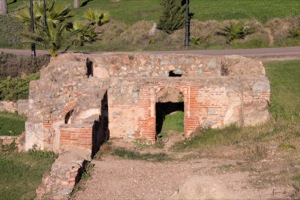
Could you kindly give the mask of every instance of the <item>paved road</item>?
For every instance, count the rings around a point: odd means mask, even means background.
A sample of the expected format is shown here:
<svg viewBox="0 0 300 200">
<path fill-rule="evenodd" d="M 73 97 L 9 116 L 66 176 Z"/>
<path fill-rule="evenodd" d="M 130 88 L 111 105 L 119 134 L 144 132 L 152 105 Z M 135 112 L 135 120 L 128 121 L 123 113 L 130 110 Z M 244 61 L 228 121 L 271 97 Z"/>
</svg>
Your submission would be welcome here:
<svg viewBox="0 0 300 200">
<path fill-rule="evenodd" d="M 250 57 L 254 57 L 264 59 L 283 59 L 300 58 L 300 45 L 295 47 L 273 48 L 248 49 L 244 49 L 222 50 L 197 50 L 175 51 L 166 51 L 168 52 L 159 51 L 151 52 L 154 53 L 181 53 L 185 54 L 194 53 L 204 55 L 240 55 Z M 29 50 L 11 49 L 0 49 L 0 52 L 10 53 L 14 54 L 31 55 L 31 51 Z M 36 55 L 44 55 L 48 54 L 48 52 L 44 50 L 38 50 Z M 104 52 L 98 51 L 100 52 L 89 52 L 92 53 L 106 53 L 108 52 Z M 111 53 L 115 53 L 117 52 L 113 52 Z"/>
</svg>

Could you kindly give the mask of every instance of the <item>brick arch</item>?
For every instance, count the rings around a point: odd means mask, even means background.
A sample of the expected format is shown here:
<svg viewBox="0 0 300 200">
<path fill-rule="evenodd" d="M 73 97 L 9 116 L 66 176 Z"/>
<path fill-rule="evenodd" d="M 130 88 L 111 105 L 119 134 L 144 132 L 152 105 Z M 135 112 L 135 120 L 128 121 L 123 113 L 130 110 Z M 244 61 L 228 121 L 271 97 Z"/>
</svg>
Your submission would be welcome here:
<svg viewBox="0 0 300 200">
<path fill-rule="evenodd" d="M 65 119 L 65 117 L 71 110 L 75 110 L 74 109 L 77 104 L 77 101 L 72 101 L 68 103 L 63 110 L 59 116 L 60 119 Z"/>
<path fill-rule="evenodd" d="M 184 95 L 183 91 L 179 88 L 181 87 L 171 87 L 167 86 L 165 87 L 159 88 L 155 93 L 156 97 L 155 98 L 156 102 L 166 101 L 177 102 L 182 100 L 183 102 Z M 168 95 L 168 98 L 164 98 L 164 95 Z M 183 99 L 180 99 L 181 98 Z"/>
</svg>

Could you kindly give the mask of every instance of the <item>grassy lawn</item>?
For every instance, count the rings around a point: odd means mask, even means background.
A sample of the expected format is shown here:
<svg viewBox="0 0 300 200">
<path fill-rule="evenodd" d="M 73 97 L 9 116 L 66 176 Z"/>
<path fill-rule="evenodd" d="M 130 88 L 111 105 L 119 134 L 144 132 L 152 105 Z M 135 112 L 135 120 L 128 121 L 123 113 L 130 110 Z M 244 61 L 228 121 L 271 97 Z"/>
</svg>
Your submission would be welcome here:
<svg viewBox="0 0 300 200">
<path fill-rule="evenodd" d="M 14 152 L 4 153 L 0 152 L 0 199 L 7 200 L 13 200 L 22 199 L 27 200 L 34 199 L 35 195 L 35 190 L 41 182 L 42 175 L 45 171 L 49 170 L 56 156 L 55 154 L 49 152 L 34 151 L 26 153 L 18 153 Z"/>
<path fill-rule="evenodd" d="M 300 15 L 300 4 L 298 0 L 273 0 L 269 1 L 253 0 L 192 0 L 190 7 L 191 12 L 194 13 L 194 18 L 202 21 L 213 20 L 242 19 L 256 19 L 262 22 L 265 22 L 269 19 L 277 17 L 281 18 L 289 16 L 295 16 Z M 143 20 L 154 21 L 158 22 L 162 9 L 160 5 L 160 0 L 122 0 L 119 2 L 111 2 L 111 0 L 90 0 L 92 1 L 79 0 L 80 4 L 86 3 L 86 5 L 76 10 L 76 15 L 81 15 L 86 10 L 90 8 L 100 8 L 98 9 L 109 11 L 112 19 L 122 21 L 128 24 L 132 24 L 138 21 Z M 9 11 L 13 11 L 23 7 L 25 3 L 22 1 L 18 1 L 14 4 L 12 0 L 8 0 L 8 5 Z M 56 3 L 73 6 L 73 1 L 69 0 L 56 0 Z"/>
<path fill-rule="evenodd" d="M 0 112 L 0 136 L 13 136 L 20 135 L 25 129 L 25 122 L 26 118 L 22 116 L 20 116 L 14 113 L 2 112 Z"/>
<path fill-rule="evenodd" d="M 289 16 L 295 16 L 300 15 L 299 8 L 300 8 L 300 4 L 298 0 L 271 0 L 267 1 L 257 0 L 217 0 L 213 1 L 205 0 L 198 0 L 194 1 L 191 1 L 191 12 L 195 14 L 195 19 L 198 19 L 202 21 L 211 20 L 218 20 L 241 19 L 256 19 L 264 23 L 269 19 L 277 17 L 281 18 Z"/>
<path fill-rule="evenodd" d="M 267 75 L 271 83 L 271 111 L 275 119 L 282 120 L 286 120 L 291 122 L 295 122 L 300 120 L 300 83 L 299 79 L 300 75 L 300 60 L 293 60 L 295 61 L 277 62 L 269 62 L 264 64 L 267 70 Z"/>
</svg>

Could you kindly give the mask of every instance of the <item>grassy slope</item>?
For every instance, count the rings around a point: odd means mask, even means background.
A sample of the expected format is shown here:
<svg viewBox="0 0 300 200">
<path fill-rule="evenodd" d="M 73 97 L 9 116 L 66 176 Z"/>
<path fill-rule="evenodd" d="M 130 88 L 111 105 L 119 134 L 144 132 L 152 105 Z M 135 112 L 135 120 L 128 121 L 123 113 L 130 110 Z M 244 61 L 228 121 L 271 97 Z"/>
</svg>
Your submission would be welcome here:
<svg viewBox="0 0 300 200">
<path fill-rule="evenodd" d="M 56 156 L 52 153 L 48 152 L 33 151 L 35 152 L 21 153 L 14 153 L 4 154 L 0 152 L 0 199 L 6 200 L 29 199 L 34 199 L 35 194 L 35 190 L 41 182 L 42 175 L 45 171 L 49 170 Z"/>
<path fill-rule="evenodd" d="M 266 22 L 269 19 L 277 17 L 283 18 L 283 17 L 300 15 L 300 4 L 299 0 L 274 0 L 270 1 L 252 0 L 192 0 L 190 8 L 191 12 L 194 13 L 194 18 L 202 21 L 211 20 L 243 19 L 252 19 L 254 18 L 262 22 Z M 109 0 L 94 0 L 87 2 L 87 5 L 76 10 L 76 15 L 81 15 L 87 8 L 97 8 L 109 11 L 112 19 L 122 21 L 129 25 L 141 20 L 153 20 L 158 22 L 162 9 L 160 5 L 160 0 L 123 0 L 114 3 Z M 12 3 L 8 5 L 9 10 L 12 11 L 16 10 L 24 5 L 24 1 L 17 1 L 16 3 Z M 67 5 L 73 6 L 73 1 L 69 0 L 56 0 L 57 3 Z M 81 4 L 87 1 L 81 0 L 80 3 Z M 7 1 L 11 3 L 12 0 Z"/>
<path fill-rule="evenodd" d="M 5 112 L 0 112 L 0 136 L 11 136 L 20 135 L 25 129 L 25 117 L 19 116 L 17 114 Z"/>
</svg>

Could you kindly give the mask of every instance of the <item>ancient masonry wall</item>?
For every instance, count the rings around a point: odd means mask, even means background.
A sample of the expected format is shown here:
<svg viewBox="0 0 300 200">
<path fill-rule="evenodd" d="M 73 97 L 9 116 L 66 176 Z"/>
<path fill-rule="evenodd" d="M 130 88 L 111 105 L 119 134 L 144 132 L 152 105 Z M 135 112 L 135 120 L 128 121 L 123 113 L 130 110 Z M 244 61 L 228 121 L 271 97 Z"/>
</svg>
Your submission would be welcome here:
<svg viewBox="0 0 300 200">
<path fill-rule="evenodd" d="M 16 102 L 14 101 L 0 101 L 0 112 L 5 111 L 15 113 L 13 112 L 17 112 L 20 115 L 27 115 L 28 111 L 28 100 L 17 100 Z"/>
<path fill-rule="evenodd" d="M 265 122 L 269 118 L 268 105 L 270 94 L 270 87 L 262 62 L 238 56 L 227 56 L 223 57 L 205 56 L 194 54 L 174 54 L 132 53 L 107 53 L 105 54 L 63 54 L 52 60 L 46 68 L 42 70 L 40 80 L 31 82 L 28 119 L 26 123 L 26 150 L 33 146 L 58 152 L 76 146 L 92 150 L 101 143 L 102 137 L 121 137 L 125 139 L 144 138 L 153 143 L 156 135 L 156 104 L 161 101 L 160 95 L 161 91 L 176 90 L 181 96 L 171 102 L 184 102 L 184 135 L 189 136 L 198 126 L 205 127 L 223 127 L 233 123 L 241 126 L 254 125 Z"/>
</svg>

